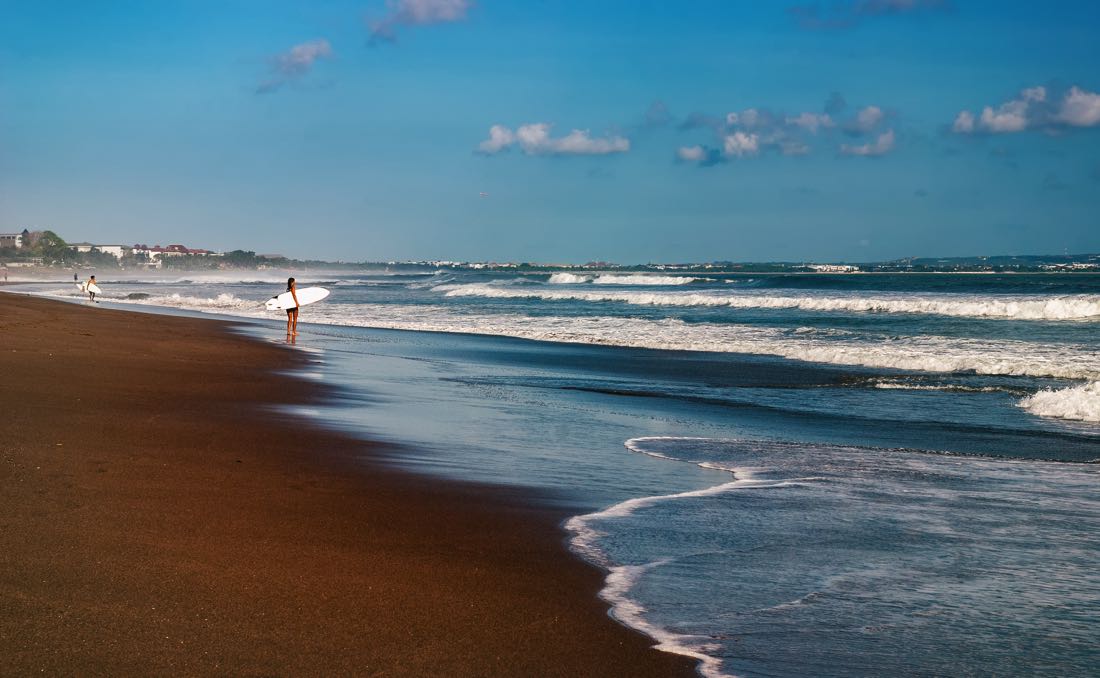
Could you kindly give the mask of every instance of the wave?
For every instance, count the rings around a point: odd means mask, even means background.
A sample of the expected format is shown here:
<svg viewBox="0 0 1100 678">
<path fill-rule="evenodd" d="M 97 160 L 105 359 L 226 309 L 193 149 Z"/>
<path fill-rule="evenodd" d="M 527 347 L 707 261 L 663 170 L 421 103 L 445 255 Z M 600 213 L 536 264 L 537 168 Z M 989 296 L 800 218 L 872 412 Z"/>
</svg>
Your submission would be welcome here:
<svg viewBox="0 0 1100 678">
<path fill-rule="evenodd" d="M 305 320 L 315 323 L 405 330 L 506 336 L 541 341 L 617 346 L 649 349 L 766 355 L 807 362 L 936 373 L 954 373 L 1087 380 L 1094 383 L 1085 386 L 1037 393 L 1022 400 L 1020 406 L 1039 416 L 1100 422 L 1100 386 L 1100 353 L 1084 345 L 1036 343 L 1013 340 L 984 340 L 937 336 L 877 336 L 836 329 L 795 328 L 791 329 L 732 324 L 688 323 L 675 319 L 653 320 L 637 318 L 597 317 L 529 316 L 514 314 L 463 313 L 436 306 L 374 304 L 338 305 L 320 304 L 310 307 Z M 103 297 L 120 303 L 154 305 L 259 318 L 274 316 L 262 309 L 261 300 L 247 300 L 225 292 L 214 297 L 198 297 L 178 294 L 152 295 L 144 299 Z M 923 389 L 926 385 L 884 380 L 875 387 Z M 42 293 L 78 299 L 82 294 L 74 287 Z M 965 387 L 935 386 L 937 390 Z"/>
<path fill-rule="evenodd" d="M 550 276 L 547 282 L 551 284 L 580 284 L 589 282 L 593 279 L 592 275 L 565 273 L 555 273 Z"/>
<path fill-rule="evenodd" d="M 1089 422 L 1100 422 L 1100 381 L 1093 381 L 1079 386 L 1057 390 L 1045 389 L 1020 401 L 1017 405 L 1037 416 Z"/>
<path fill-rule="evenodd" d="M 672 562 L 671 557 L 641 565 L 618 565 L 612 564 L 597 542 L 608 533 L 596 527 L 596 523 L 629 517 L 640 509 L 665 502 L 719 495 L 738 490 L 779 488 L 798 484 L 788 480 L 760 480 L 753 477 L 752 470 L 747 468 L 723 469 L 734 476 L 734 480 L 701 489 L 663 495 L 639 497 L 630 499 L 593 513 L 573 517 L 566 522 L 565 529 L 573 534 L 569 545 L 577 554 L 607 570 L 604 587 L 599 596 L 611 605 L 611 614 L 622 623 L 654 639 L 656 649 L 674 654 L 690 657 L 699 661 L 699 673 L 710 678 L 732 678 L 729 674 L 723 673 L 721 660 L 709 653 L 719 649 L 708 636 L 679 634 L 648 621 L 645 615 L 646 608 L 629 595 L 646 572 Z M 625 445 L 634 451 L 650 454 L 631 445 L 647 439 L 628 440 Z M 677 461 L 658 453 L 651 455 Z"/>
<path fill-rule="evenodd" d="M 165 306 L 184 309 L 201 310 L 238 311 L 262 308 L 263 301 L 242 299 L 230 293 L 221 293 L 214 297 L 200 297 L 183 295 L 176 293 L 165 295 L 150 295 L 146 297 L 138 297 L 138 293 L 122 298 L 102 297 L 106 300 L 119 303 Z"/>
<path fill-rule="evenodd" d="M 223 312 L 237 314 L 249 311 L 263 311 L 263 301 L 242 299 L 230 293 L 222 293 L 212 297 L 189 296 L 177 293 L 167 294 L 154 294 L 139 292 L 133 292 L 122 295 L 109 292 L 98 295 L 98 299 L 114 303 L 159 306 L 191 310 Z M 63 298 L 84 299 L 87 295 L 74 287 L 72 289 L 66 288 L 36 292 L 37 295 Z"/>
<path fill-rule="evenodd" d="M 441 285 L 433 289 L 451 297 L 466 297 L 534 299 L 557 301 L 616 302 L 642 306 L 721 307 L 752 309 L 796 309 L 801 310 L 924 314 L 980 318 L 1000 318 L 1022 320 L 1100 320 L 1100 296 L 1086 295 L 1055 297 L 1024 297 L 1008 298 L 963 296 L 950 294 L 915 296 L 878 296 L 874 297 L 805 295 L 797 296 L 780 296 L 746 293 L 732 295 L 720 293 L 643 292 L 608 292 L 560 290 L 506 289 L 486 284 L 474 283 L 457 285 Z"/>
<path fill-rule="evenodd" d="M 783 630 L 813 634 L 818 641 L 844 644 L 860 629 L 875 633 L 864 648 L 892 647 L 898 653 L 915 641 L 929 657 L 942 651 L 943 642 L 971 630 L 986 643 L 1025 635 L 1030 625 L 1082 597 L 1077 584 L 1087 572 L 1072 557 L 1083 549 L 1080 526 L 1098 519 L 1093 468 L 1072 464 L 978 458 L 942 463 L 940 454 L 929 451 L 782 441 L 668 436 L 635 438 L 624 443 L 631 452 L 731 473 L 734 479 L 704 489 L 632 499 L 567 522 L 576 551 L 608 570 L 603 593 L 617 619 L 655 638 L 660 649 L 701 658 L 703 675 L 714 676 L 739 668 L 775 673 L 828 674 L 830 665 L 805 655 L 806 641 L 785 642 Z M 942 637 L 913 637 L 912 628 L 893 623 L 909 614 L 937 613 L 945 592 L 963 614 L 952 614 Z M 1036 496 L 1081 519 L 1066 527 L 1063 521 L 1034 529 Z M 1016 557 L 1021 543 L 1043 545 L 1010 572 L 995 571 L 1006 553 Z M 1071 634 L 1076 647 L 1090 647 L 1090 630 L 1070 621 L 1059 632 Z M 1023 621 L 1006 636 L 999 612 L 1023 614 Z M 864 591 L 893 591 L 911 584 L 911 594 L 867 596 Z M 889 673 L 880 656 L 871 660 L 877 673 Z M 634 517 L 634 513 L 669 502 L 673 505 Z M 1044 590 L 1032 597 L 1033 581 L 1044 581 Z M 853 661 L 865 649 L 853 648 L 847 653 Z M 823 506 L 835 506 L 839 514 L 814 510 Z M 920 537 L 897 542 L 897 532 Z M 729 586 L 698 584 L 720 578 Z M 970 575 L 987 576 L 976 588 Z M 706 495 L 724 497 L 719 501 L 699 500 Z M 744 520 L 744 510 L 751 507 L 752 520 Z M 946 569 L 934 565 L 941 562 L 955 563 Z M 675 634 L 682 627 L 695 635 Z M 684 588 L 684 576 L 696 585 Z"/>
<path fill-rule="evenodd" d="M 550 284 L 581 284 L 590 283 L 598 285 L 627 285 L 650 286 L 683 285 L 714 280 L 709 278 L 677 276 L 634 274 L 589 274 L 555 273 L 546 281 Z"/>
<path fill-rule="evenodd" d="M 638 318 L 598 316 L 578 317 L 458 312 L 443 307 L 407 305 L 366 304 L 351 306 L 318 305 L 309 313 L 309 321 L 329 324 L 407 330 L 507 336 L 542 341 L 668 350 L 768 355 L 810 362 L 927 372 L 1063 378 L 1100 380 L 1100 355 L 1089 347 L 1075 344 L 1052 344 L 1007 340 L 984 340 L 938 336 L 891 336 L 809 328 L 786 329 L 738 324 L 688 323 L 675 319 L 653 320 Z"/>
</svg>

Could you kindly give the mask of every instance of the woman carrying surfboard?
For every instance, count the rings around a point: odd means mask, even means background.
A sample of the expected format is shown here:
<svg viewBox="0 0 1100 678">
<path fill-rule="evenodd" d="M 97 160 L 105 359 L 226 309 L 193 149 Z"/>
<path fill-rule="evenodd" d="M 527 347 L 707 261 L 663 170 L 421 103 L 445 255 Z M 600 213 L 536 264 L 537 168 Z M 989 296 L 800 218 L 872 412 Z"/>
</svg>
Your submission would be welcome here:
<svg viewBox="0 0 1100 678">
<path fill-rule="evenodd" d="M 100 290 L 96 282 L 95 276 L 91 275 L 85 286 L 85 289 L 88 294 L 91 301 L 95 303 L 95 299 L 96 293 Z"/>
<path fill-rule="evenodd" d="M 293 307 L 286 310 L 287 314 L 287 332 L 288 336 L 297 336 L 296 328 L 300 305 L 297 296 L 295 278 L 289 277 L 287 284 L 287 292 L 290 293 L 293 299 Z"/>
</svg>

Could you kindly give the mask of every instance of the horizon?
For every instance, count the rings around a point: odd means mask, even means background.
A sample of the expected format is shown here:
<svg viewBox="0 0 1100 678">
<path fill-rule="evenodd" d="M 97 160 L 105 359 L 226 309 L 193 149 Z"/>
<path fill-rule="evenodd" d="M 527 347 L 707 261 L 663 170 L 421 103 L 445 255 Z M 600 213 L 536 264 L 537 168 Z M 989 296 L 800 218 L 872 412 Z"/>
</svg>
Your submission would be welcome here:
<svg viewBox="0 0 1100 678">
<path fill-rule="evenodd" d="M 973 254 L 985 252 L 1100 252 L 1100 41 L 1094 40 L 1100 7 L 1080 1 L 1045 8 L 1032 3 L 906 1 L 767 4 L 700 2 L 671 6 L 619 2 L 533 6 L 461 0 L 339 1 L 319 6 L 274 2 L 259 13 L 250 2 L 93 5 L 63 1 L 4 7 L 0 31 L 0 67 L 6 71 L 0 107 L 0 230 L 42 227 L 89 242 L 173 242 L 220 251 L 243 249 L 320 260 L 873 262 L 905 259 L 1027 255 Z M 1027 27 L 1028 50 L 1019 49 L 1016 36 Z"/>
</svg>

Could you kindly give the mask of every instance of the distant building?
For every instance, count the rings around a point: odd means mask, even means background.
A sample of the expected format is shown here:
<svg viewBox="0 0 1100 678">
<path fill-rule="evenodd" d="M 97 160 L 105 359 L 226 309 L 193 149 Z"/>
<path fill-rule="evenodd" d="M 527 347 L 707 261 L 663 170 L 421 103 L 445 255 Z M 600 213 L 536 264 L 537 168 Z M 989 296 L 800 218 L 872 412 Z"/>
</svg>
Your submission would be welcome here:
<svg viewBox="0 0 1100 678">
<path fill-rule="evenodd" d="M 147 257 L 152 261 L 156 260 L 162 257 L 167 257 L 191 255 L 204 256 L 220 256 L 212 251 L 204 249 L 192 249 L 180 244 L 171 244 L 166 247 L 159 246 L 159 244 L 151 247 L 146 244 L 135 244 L 132 249 L 135 255 L 143 255 Z"/>
<path fill-rule="evenodd" d="M 131 247 L 120 245 L 96 245 L 91 243 L 84 242 L 80 243 L 70 243 L 68 246 L 71 250 L 82 253 L 87 253 L 95 251 L 110 254 L 120 260 L 130 251 Z"/>
<path fill-rule="evenodd" d="M 30 235 L 29 230 L 25 229 L 19 233 L 0 233 L 0 248 L 9 248 L 20 249 L 29 243 Z"/>
<path fill-rule="evenodd" d="M 835 273 L 850 272 L 854 272 L 859 271 L 859 267 L 851 265 L 819 264 L 811 264 L 806 267 L 817 272 L 831 272 Z"/>
</svg>

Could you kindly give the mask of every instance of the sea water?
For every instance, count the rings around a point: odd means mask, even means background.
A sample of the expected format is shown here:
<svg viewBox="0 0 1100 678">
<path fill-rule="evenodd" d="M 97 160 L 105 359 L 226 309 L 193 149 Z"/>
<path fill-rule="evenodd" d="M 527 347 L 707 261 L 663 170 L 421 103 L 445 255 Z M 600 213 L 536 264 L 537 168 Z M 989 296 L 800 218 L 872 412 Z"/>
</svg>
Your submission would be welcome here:
<svg viewBox="0 0 1100 678">
<path fill-rule="evenodd" d="M 618 619 L 652 636 L 660 648 L 696 657 L 707 675 L 1094 675 L 1100 662 L 1100 490 L 1100 276 L 1077 274 L 732 275 L 522 274 L 451 272 L 396 274 L 295 274 L 301 286 L 320 283 L 334 291 L 328 301 L 303 309 L 297 347 L 310 352 L 315 365 L 306 375 L 338 386 L 336 401 L 312 412 L 334 426 L 395 443 L 394 460 L 423 472 L 528 487 L 577 514 L 565 526 L 574 551 L 609 571 L 604 596 Z M 106 303 L 158 306 L 263 319 L 252 332 L 280 341 L 279 316 L 262 312 L 261 301 L 281 291 L 282 278 L 190 277 L 115 280 L 102 283 Z M 72 297 L 76 289 L 39 284 L 37 292 Z"/>
</svg>

